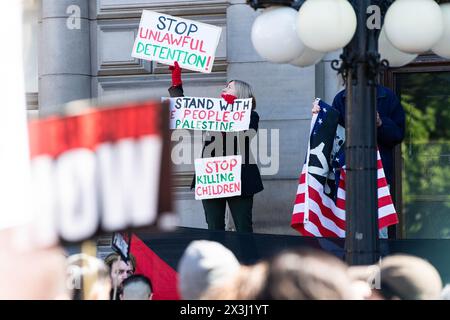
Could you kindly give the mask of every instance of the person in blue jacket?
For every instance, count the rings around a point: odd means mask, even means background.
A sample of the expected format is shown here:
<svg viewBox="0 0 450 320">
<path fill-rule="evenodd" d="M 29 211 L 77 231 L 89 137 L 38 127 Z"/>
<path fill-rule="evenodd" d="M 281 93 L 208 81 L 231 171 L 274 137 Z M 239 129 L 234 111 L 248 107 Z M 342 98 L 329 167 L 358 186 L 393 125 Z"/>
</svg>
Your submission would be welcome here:
<svg viewBox="0 0 450 320">
<path fill-rule="evenodd" d="M 394 147 L 403 141 L 405 132 L 405 115 L 404 110 L 399 100 L 393 91 L 381 85 L 377 85 L 377 116 L 376 120 L 377 130 L 377 142 L 383 166 L 388 184 L 391 186 L 394 172 Z M 339 111 L 339 123 L 345 127 L 346 90 L 343 90 L 335 96 L 332 106 Z M 317 104 L 313 104 L 313 113 L 316 113 L 320 110 Z"/>
<path fill-rule="evenodd" d="M 377 143 L 385 174 L 388 185 L 391 186 L 394 172 L 394 147 L 403 141 L 405 132 L 405 115 L 404 110 L 398 98 L 392 90 L 381 85 L 377 85 L 377 113 L 376 117 L 377 133 Z M 342 90 L 335 97 L 333 101 L 332 106 L 339 111 L 339 124 L 345 127 L 346 90 Z M 388 238 L 387 228 L 382 228 L 379 233 L 380 238 Z M 317 113 L 321 110 L 317 103 L 313 103 L 312 113 Z"/>
<path fill-rule="evenodd" d="M 377 130 L 377 142 L 383 166 L 388 184 L 392 186 L 392 182 L 394 171 L 394 147 L 402 142 L 404 138 L 405 128 L 405 115 L 404 110 L 399 100 L 393 91 L 381 85 L 377 85 L 377 116 L 376 120 Z M 345 105 L 346 91 L 344 90 L 339 92 L 334 99 L 332 106 L 336 108 L 340 114 L 340 124 L 345 125 Z"/>
</svg>

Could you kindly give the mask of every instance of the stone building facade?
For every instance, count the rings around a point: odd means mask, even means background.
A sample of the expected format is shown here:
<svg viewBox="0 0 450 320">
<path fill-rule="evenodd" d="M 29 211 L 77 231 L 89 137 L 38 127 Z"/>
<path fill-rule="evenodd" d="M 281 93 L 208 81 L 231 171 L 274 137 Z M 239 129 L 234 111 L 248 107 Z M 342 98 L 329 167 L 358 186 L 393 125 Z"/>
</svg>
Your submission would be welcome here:
<svg viewBox="0 0 450 320">
<path fill-rule="evenodd" d="M 339 53 L 328 54 L 318 65 L 303 68 L 266 62 L 254 51 L 250 37 L 252 23 L 258 14 L 242 0 L 27 0 L 32 2 L 37 14 L 35 44 L 38 54 L 38 90 L 31 88 L 29 93 L 29 110 L 38 109 L 40 115 L 54 114 L 66 103 L 79 99 L 100 98 L 116 95 L 132 97 L 139 92 L 144 92 L 157 99 L 168 94 L 167 89 L 170 85 L 170 73 L 167 66 L 130 57 L 142 10 L 146 9 L 220 26 L 223 29 L 212 73 L 183 72 L 184 87 L 186 95 L 218 97 L 227 80 L 241 79 L 252 84 L 257 100 L 257 111 L 260 116 L 260 140 L 267 138 L 274 154 L 270 155 L 272 166 L 278 167 L 275 174 L 263 175 L 264 190 L 255 196 L 253 215 L 255 233 L 296 234 L 289 226 L 300 170 L 304 159 L 311 116 L 311 103 L 316 96 L 331 101 L 340 88 L 336 73 L 330 67 L 330 61 L 337 57 Z M 175 207 L 181 218 L 180 226 L 206 228 L 201 201 L 194 201 L 194 194 L 189 188 L 193 171 L 193 165 L 176 165 L 174 169 L 174 189 Z M 267 166 L 265 158 L 259 158 L 261 168 Z M 278 166 L 274 162 L 278 158 Z"/>
</svg>

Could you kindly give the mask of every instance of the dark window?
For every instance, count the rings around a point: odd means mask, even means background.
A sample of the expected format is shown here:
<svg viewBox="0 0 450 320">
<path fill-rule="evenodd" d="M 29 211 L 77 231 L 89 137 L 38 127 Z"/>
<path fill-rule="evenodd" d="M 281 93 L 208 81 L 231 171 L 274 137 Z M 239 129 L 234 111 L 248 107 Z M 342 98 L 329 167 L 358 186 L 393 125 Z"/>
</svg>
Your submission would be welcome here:
<svg viewBox="0 0 450 320">
<path fill-rule="evenodd" d="M 394 192 L 396 207 L 401 216 L 401 222 L 396 231 L 396 238 L 450 238 L 450 64 L 426 60 L 410 66 L 390 72 L 387 78 L 388 84 L 394 89 L 401 100 L 406 116 L 406 132 L 404 142 L 396 149 L 396 173 L 394 187 Z"/>
</svg>

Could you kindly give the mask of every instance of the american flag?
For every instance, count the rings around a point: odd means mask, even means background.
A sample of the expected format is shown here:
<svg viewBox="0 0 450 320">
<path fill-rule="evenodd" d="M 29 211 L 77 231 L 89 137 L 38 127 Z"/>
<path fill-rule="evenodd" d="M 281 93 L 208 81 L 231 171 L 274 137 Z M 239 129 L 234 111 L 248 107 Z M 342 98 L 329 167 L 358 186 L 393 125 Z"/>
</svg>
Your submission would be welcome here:
<svg viewBox="0 0 450 320">
<path fill-rule="evenodd" d="M 346 175 L 344 147 L 345 135 L 345 129 L 338 124 L 339 115 L 337 110 L 322 101 L 318 101 L 320 112 L 312 118 L 311 131 L 306 159 L 300 177 L 291 222 L 291 226 L 304 236 L 319 237 L 345 237 L 345 189 L 345 179 Z M 377 151 L 378 213 L 379 229 L 398 223 L 398 217 L 393 203 L 385 176 L 379 152 Z"/>
</svg>

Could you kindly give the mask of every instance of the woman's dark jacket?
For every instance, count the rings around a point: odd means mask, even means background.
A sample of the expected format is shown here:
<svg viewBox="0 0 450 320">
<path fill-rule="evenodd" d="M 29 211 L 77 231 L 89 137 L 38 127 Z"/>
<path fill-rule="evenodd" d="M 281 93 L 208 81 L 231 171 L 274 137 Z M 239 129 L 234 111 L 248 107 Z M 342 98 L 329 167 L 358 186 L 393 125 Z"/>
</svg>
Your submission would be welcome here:
<svg viewBox="0 0 450 320">
<path fill-rule="evenodd" d="M 263 190 L 263 186 L 260 172 L 257 165 L 254 161 L 254 157 L 250 153 L 250 141 L 253 136 L 249 136 L 245 138 L 245 158 L 242 159 L 243 162 L 241 172 L 241 196 L 251 196 Z M 223 139 L 223 148 L 222 152 L 218 152 L 217 156 L 234 155 L 238 155 L 238 148 L 237 135 L 234 133 L 222 133 L 221 135 Z M 256 111 L 252 111 L 251 114 L 249 129 L 253 129 L 257 133 L 259 121 L 259 116 Z M 183 90 L 182 86 L 173 86 L 169 88 L 170 97 L 180 97 L 184 96 Z M 234 139 L 234 150 L 228 152 L 226 151 L 227 139 Z M 202 158 L 206 147 L 215 141 L 215 137 L 213 135 L 210 141 L 205 141 L 202 152 Z M 195 174 L 191 185 L 191 189 L 195 187 Z M 211 157 L 215 157 L 216 155 L 215 149 L 211 153 Z"/>
</svg>

